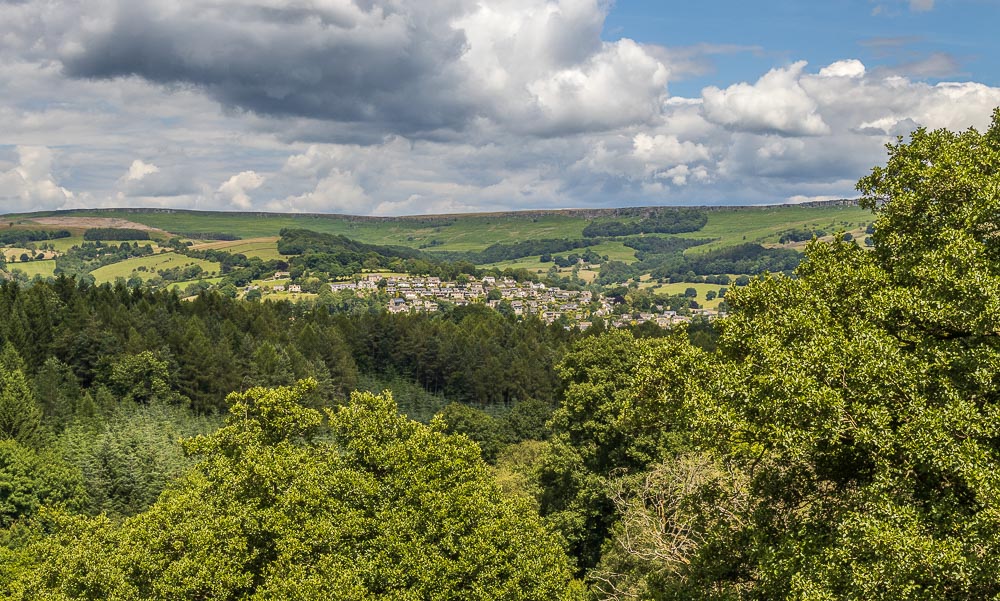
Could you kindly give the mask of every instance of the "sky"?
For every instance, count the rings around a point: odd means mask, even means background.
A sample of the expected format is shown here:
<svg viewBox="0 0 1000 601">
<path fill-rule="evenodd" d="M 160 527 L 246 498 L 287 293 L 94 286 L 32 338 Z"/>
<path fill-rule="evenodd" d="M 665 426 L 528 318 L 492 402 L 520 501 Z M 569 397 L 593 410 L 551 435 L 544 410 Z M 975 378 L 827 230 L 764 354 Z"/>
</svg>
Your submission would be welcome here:
<svg viewBox="0 0 1000 601">
<path fill-rule="evenodd" d="M 772 204 L 855 197 L 855 182 L 886 158 L 885 146 L 918 127 L 985 130 L 1000 99 L 1000 0 L 659 1 L 651 0 L 7 0 L 0 0 L 0 213 L 95 207 L 128 207 L 394 215 L 593 207 Z"/>
</svg>

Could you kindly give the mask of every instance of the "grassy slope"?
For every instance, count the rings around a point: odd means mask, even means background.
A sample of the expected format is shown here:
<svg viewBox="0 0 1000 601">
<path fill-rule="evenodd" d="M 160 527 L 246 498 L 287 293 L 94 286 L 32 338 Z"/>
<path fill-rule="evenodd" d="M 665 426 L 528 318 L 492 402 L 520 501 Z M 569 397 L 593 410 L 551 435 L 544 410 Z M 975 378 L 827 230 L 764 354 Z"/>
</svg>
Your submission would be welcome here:
<svg viewBox="0 0 1000 601">
<path fill-rule="evenodd" d="M 708 222 L 702 230 L 682 235 L 691 238 L 718 238 L 714 242 L 688 249 L 687 253 L 698 253 L 743 243 L 777 243 L 780 232 L 794 228 L 822 229 L 832 233 L 838 230 L 851 230 L 872 221 L 871 212 L 857 207 L 828 206 L 818 207 L 789 205 L 777 207 L 749 207 L 714 210 L 708 213 Z"/>
<path fill-rule="evenodd" d="M 157 270 L 180 266 L 199 265 L 206 271 L 205 277 L 209 277 L 219 272 L 221 266 L 217 263 L 191 258 L 171 252 L 167 252 L 143 257 L 136 257 L 99 268 L 91 272 L 97 283 L 112 282 L 119 277 L 129 278 L 133 273 L 144 280 L 148 279 L 156 275 Z M 145 266 L 148 271 L 134 271 L 141 266 Z"/>
<path fill-rule="evenodd" d="M 301 228 L 321 232 L 344 235 L 366 243 L 402 245 L 416 247 L 436 239 L 445 243 L 434 250 L 480 250 L 494 243 L 546 238 L 579 238 L 587 221 L 575 216 L 503 217 L 492 215 L 449 215 L 448 220 L 455 219 L 454 223 L 440 225 L 441 218 L 429 223 L 426 219 L 398 219 L 390 221 L 357 221 L 334 216 L 314 216 L 238 214 L 150 213 L 78 211 L 72 215 L 81 216 L 118 217 L 173 232 L 196 233 L 225 232 L 248 238 L 275 237 L 282 228 Z"/>
<path fill-rule="evenodd" d="M 713 291 L 717 292 L 722 288 L 733 288 L 733 285 L 723 286 L 716 284 L 687 283 L 659 284 L 655 282 L 649 282 L 642 285 L 643 288 L 649 288 L 657 293 L 671 296 L 684 294 L 688 288 L 696 288 L 698 295 L 694 298 L 702 308 L 716 309 L 722 299 L 718 297 L 710 301 L 705 299 L 707 291 Z"/>
<path fill-rule="evenodd" d="M 37 275 L 44 277 L 54 276 L 55 264 L 54 260 L 48 260 L 39 260 L 27 262 L 8 263 L 7 268 L 10 271 L 19 270 L 25 273 L 30 279 Z"/>
<path fill-rule="evenodd" d="M 415 247 L 428 244 L 435 239 L 443 243 L 432 250 L 480 250 L 494 243 L 547 238 L 580 238 L 588 220 L 576 215 L 503 216 L 499 215 L 455 215 L 429 222 L 424 219 L 396 219 L 389 221 L 356 221 L 335 216 L 315 216 L 228 214 L 98 212 L 90 213 L 85 211 L 73 214 L 124 218 L 174 232 L 224 232 L 238 235 L 246 239 L 275 237 L 282 228 L 293 227 L 343 235 L 368 243 L 401 245 Z M 697 252 L 745 242 L 776 242 L 780 232 L 795 227 L 810 227 L 834 231 L 838 229 L 853 229 L 871 220 L 870 212 L 857 207 L 784 205 L 773 207 L 736 207 L 708 210 L 708 224 L 700 231 L 681 235 L 692 238 L 718 238 L 715 242 L 688 251 Z M 439 224 L 447 218 L 449 224 Z"/>
<path fill-rule="evenodd" d="M 635 251 L 619 242 L 609 242 L 595 245 L 588 247 L 601 256 L 607 255 L 609 259 L 628 263 L 632 263 L 636 261 Z M 550 262 L 544 263 L 540 262 L 540 254 L 515 260 L 505 261 L 490 264 L 485 266 L 503 269 L 510 268 L 517 269 L 521 268 L 533 271 L 541 270 L 546 271 L 554 264 Z M 554 254 L 558 255 L 583 254 L 587 249 L 582 248 Z"/>
<path fill-rule="evenodd" d="M 224 232 L 241 236 L 243 240 L 196 243 L 195 248 L 213 248 L 269 259 L 279 258 L 276 247 L 276 237 L 282 228 L 291 227 L 343 235 L 367 243 L 420 247 L 438 241 L 430 250 L 481 250 L 494 243 L 534 239 L 561 238 L 579 239 L 589 221 L 580 214 L 486 214 L 382 220 L 361 220 L 335 216 L 277 215 L 173 212 L 77 211 L 72 216 L 117 217 L 173 232 L 194 233 Z M 736 207 L 707 210 L 708 222 L 701 231 L 679 235 L 687 238 L 714 239 L 712 243 L 688 249 L 689 254 L 745 243 L 777 244 L 779 233 L 792 228 L 822 229 L 832 233 L 841 230 L 860 232 L 871 219 L 870 213 L 857 207 L 784 205 L 775 207 Z M 151 277 L 156 269 L 195 261 L 174 256 L 155 255 L 105 267 L 93 272 L 98 281 L 112 281 L 117 277 L 129 277 L 137 266 L 146 265 L 151 271 L 138 273 L 143 278 Z M 593 246 L 595 251 L 612 259 L 630 262 L 635 261 L 635 252 L 620 243 L 606 243 Z M 516 267 L 546 271 L 552 264 L 542 263 L 535 256 L 495 264 L 496 268 Z M 80 242 L 81 231 L 71 229 L 75 237 L 53 241 L 60 251 Z M 204 263 L 203 268 L 210 272 L 218 271 L 218 264 Z M 623 220 L 613 217 L 600 217 L 598 221 Z M 36 270 L 48 269 L 39 263 Z M 29 216 L 13 216 L 14 221 Z"/>
<path fill-rule="evenodd" d="M 609 260 L 619 261 L 627 263 L 632 263 L 636 261 L 635 250 L 626 246 L 622 243 L 616 242 L 612 242 L 595 245 L 590 248 L 599 255 L 603 256 L 607 255 Z M 571 251 L 574 252 L 582 252 L 580 251 Z"/>
<path fill-rule="evenodd" d="M 220 241 L 194 244 L 191 248 L 195 250 L 203 250 L 214 249 L 236 254 L 242 254 L 248 257 L 258 257 L 263 260 L 282 259 L 283 255 L 279 254 L 277 248 L 277 237 L 261 237 L 234 241 Z"/>
<path fill-rule="evenodd" d="M 47 241 L 54 249 L 60 252 L 67 252 L 71 247 L 81 245 L 84 241 L 82 235 L 76 235 L 67 238 L 63 238 Z M 152 241 L 147 240 L 142 242 L 143 245 L 148 243 L 153 245 Z"/>
<path fill-rule="evenodd" d="M 127 218 L 133 221 L 175 232 L 223 232 L 235 234 L 245 238 L 258 238 L 277 235 L 283 227 L 300 228 L 342 235 L 368 243 L 379 244 L 394 244 L 417 247 L 437 239 L 445 243 L 434 250 L 478 250 L 497 242 L 547 238 L 579 238 L 587 221 L 579 217 L 555 215 L 534 217 L 502 217 L 494 215 L 457 215 L 446 218 L 455 222 L 440 225 L 444 218 L 429 222 L 425 219 L 400 219 L 389 221 L 356 221 L 333 216 L 306 216 L 276 215 L 264 217 L 246 214 L 221 215 L 216 213 L 200 215 L 185 213 L 99 213 L 92 214 L 98 216 Z M 87 216 L 86 211 L 74 215 Z"/>
</svg>

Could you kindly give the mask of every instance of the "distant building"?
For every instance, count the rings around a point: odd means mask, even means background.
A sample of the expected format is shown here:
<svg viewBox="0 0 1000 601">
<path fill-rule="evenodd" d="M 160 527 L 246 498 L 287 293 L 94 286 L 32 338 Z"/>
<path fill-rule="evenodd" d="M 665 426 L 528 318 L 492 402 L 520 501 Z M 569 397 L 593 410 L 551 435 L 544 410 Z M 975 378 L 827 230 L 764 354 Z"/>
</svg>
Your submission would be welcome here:
<svg viewBox="0 0 1000 601">
<path fill-rule="evenodd" d="M 405 299 L 401 298 L 395 298 L 390 301 L 388 309 L 390 313 L 397 313 L 404 312 L 408 310 Z"/>
</svg>

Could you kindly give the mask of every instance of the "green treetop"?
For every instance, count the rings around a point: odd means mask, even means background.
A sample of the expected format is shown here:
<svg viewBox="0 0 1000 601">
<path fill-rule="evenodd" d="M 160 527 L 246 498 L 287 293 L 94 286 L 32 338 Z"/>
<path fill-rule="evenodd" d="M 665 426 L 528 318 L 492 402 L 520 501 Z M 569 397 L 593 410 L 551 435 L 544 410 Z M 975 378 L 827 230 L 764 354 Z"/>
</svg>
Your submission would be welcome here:
<svg viewBox="0 0 1000 601">
<path fill-rule="evenodd" d="M 721 322 L 717 353 L 648 342 L 630 390 L 617 394 L 616 427 L 640 432 L 672 428 L 690 432 L 690 448 L 663 454 L 642 479 L 610 489 L 620 517 L 593 582 L 608 596 L 668 599 L 992 599 L 1000 593 L 1000 338 L 1000 111 L 987 133 L 916 130 L 910 141 L 889 145 L 889 161 L 858 184 L 875 216 L 874 252 L 844 241 L 811 243 L 796 278 L 766 277 L 726 294 L 732 317 Z"/>
<path fill-rule="evenodd" d="M 399 416 L 389 394 L 354 393 L 348 405 L 324 413 L 304 406 L 303 399 L 316 384 L 306 380 L 292 387 L 251 390 L 230 395 L 230 415 L 225 426 L 213 434 L 189 440 L 186 448 L 201 460 L 195 469 L 171 488 L 148 510 L 115 527 L 104 518 L 88 519 L 53 516 L 59 525 L 55 535 L 28 546 L 24 553 L 39 560 L 8 584 L 7 598 L 122 599 L 472 599 L 562 599 L 569 585 L 569 561 L 552 534 L 545 530 L 525 500 L 503 496 L 474 444 Z"/>
</svg>

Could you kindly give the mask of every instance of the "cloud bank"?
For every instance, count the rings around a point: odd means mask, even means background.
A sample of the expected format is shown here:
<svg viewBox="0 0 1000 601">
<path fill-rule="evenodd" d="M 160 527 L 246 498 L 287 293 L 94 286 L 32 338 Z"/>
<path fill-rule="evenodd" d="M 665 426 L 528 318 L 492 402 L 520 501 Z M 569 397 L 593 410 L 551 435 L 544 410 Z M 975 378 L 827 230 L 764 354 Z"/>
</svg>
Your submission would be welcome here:
<svg viewBox="0 0 1000 601">
<path fill-rule="evenodd" d="M 80 206 L 141 206 L 392 214 L 580 206 L 777 202 L 851 195 L 854 181 L 884 157 L 883 144 L 920 126 L 959 129 L 986 125 L 993 107 L 1000 105 L 1000 90 L 975 82 L 926 83 L 922 78 L 956 71 L 948 56 L 932 56 L 895 69 L 871 69 L 853 57 L 816 67 L 801 61 L 778 65 L 753 80 L 706 88 L 696 97 L 671 96 L 670 82 L 702 67 L 715 48 L 678 50 L 601 37 L 611 4 L 602 0 L 227 0 L 117 1 L 27 0 L 0 4 L 0 125 L 10 146 L 0 146 L 0 212 Z M 912 10 L 930 10 L 933 2 L 912 2 Z"/>
</svg>

